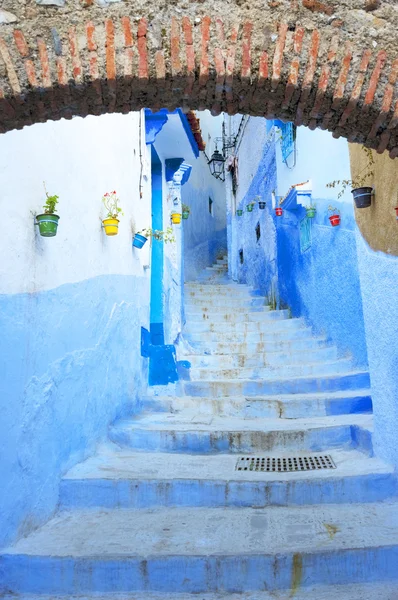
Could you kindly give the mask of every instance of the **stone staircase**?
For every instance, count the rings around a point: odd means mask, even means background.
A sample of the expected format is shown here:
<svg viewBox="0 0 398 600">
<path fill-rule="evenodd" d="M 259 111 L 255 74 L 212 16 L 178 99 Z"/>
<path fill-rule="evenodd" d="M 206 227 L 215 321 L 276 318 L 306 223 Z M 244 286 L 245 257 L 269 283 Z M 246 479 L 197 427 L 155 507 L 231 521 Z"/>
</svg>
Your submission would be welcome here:
<svg viewBox="0 0 398 600">
<path fill-rule="evenodd" d="M 79 598 L 103 600 L 338 600 L 398 600 L 398 485 L 394 470 L 373 456 L 371 440 L 372 423 L 369 373 L 355 369 L 348 358 L 339 358 L 337 350 L 320 337 L 314 337 L 302 319 L 291 319 L 286 311 L 271 311 L 257 293 L 227 280 L 225 259 L 211 269 L 207 269 L 199 283 L 185 285 L 186 328 L 179 359 L 184 361 L 183 378 L 177 385 L 152 389 L 142 403 L 143 413 L 111 426 L 108 443 L 100 447 L 96 455 L 70 470 L 61 483 L 59 513 L 46 525 L 1 553 L 0 578 L 6 598 L 43 599 Z M 249 456 L 280 459 L 276 464 L 306 465 L 312 458 L 315 470 L 259 471 L 244 467 Z M 336 468 L 323 468 L 319 454 L 330 456 Z"/>
</svg>

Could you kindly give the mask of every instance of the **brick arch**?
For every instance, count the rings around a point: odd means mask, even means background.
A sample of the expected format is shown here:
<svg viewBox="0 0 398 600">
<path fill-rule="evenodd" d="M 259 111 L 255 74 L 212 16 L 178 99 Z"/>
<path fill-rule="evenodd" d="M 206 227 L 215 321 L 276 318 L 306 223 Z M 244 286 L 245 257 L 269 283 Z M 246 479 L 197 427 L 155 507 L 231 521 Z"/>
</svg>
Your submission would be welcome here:
<svg viewBox="0 0 398 600">
<path fill-rule="evenodd" d="M 328 129 L 336 136 L 365 144 L 382 152 L 388 148 L 391 157 L 398 156 L 398 54 L 397 49 L 398 13 L 394 0 L 231 0 L 159 0 L 155 3 L 147 0 L 25 0 L 4 0 L 0 9 L 0 126 L 2 132 L 51 119 L 135 110 L 142 108 L 181 107 L 257 115 L 294 121 L 298 125 Z"/>
</svg>

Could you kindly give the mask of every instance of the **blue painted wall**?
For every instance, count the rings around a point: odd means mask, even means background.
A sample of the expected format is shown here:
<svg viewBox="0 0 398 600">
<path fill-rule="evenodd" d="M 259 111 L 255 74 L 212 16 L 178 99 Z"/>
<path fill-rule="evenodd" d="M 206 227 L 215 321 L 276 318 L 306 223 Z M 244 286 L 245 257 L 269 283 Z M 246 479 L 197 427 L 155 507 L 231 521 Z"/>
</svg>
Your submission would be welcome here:
<svg viewBox="0 0 398 600">
<path fill-rule="evenodd" d="M 341 226 L 332 228 L 328 218 L 328 207 L 330 200 L 316 198 L 317 214 L 311 221 L 312 246 L 303 253 L 300 248 L 299 221 L 306 217 L 304 208 L 292 211 L 286 210 L 281 218 L 276 217 L 279 293 L 281 305 L 290 307 L 293 316 L 304 316 L 312 326 L 315 333 L 325 334 L 330 341 L 337 346 L 341 354 L 350 353 L 356 365 L 367 367 L 367 355 L 361 293 L 357 261 L 354 212 L 352 204 L 342 203 L 334 203 L 341 211 Z"/>
<path fill-rule="evenodd" d="M 150 312 L 150 327 L 152 344 L 164 344 L 163 317 L 163 273 L 164 245 L 163 241 L 152 238 L 151 255 L 151 289 Z M 163 230 L 162 181 L 162 166 L 158 156 L 153 146 L 151 146 L 151 157 L 152 209 L 152 230 Z"/>
<path fill-rule="evenodd" d="M 279 170 L 286 170 L 286 166 L 280 163 L 277 150 L 277 137 L 267 136 L 269 129 L 263 119 L 252 119 L 246 129 L 239 153 L 239 182 L 236 208 L 244 210 L 241 217 L 228 212 L 230 252 L 233 260 L 232 272 L 234 279 L 248 284 L 259 290 L 279 307 L 289 307 L 294 317 L 304 316 L 314 332 L 323 335 L 338 348 L 340 355 L 352 355 L 353 361 L 359 367 L 367 367 L 367 355 L 360 285 L 356 249 L 354 212 L 352 202 L 338 202 L 323 198 L 311 198 L 317 207 L 317 215 L 312 224 L 312 246 L 303 253 L 300 248 L 299 221 L 305 217 L 305 210 L 301 204 L 285 211 L 282 217 L 275 217 L 271 199 L 273 190 L 278 191 Z M 308 158 L 303 170 L 299 167 L 294 176 L 297 184 L 311 177 L 317 190 L 325 187 L 319 183 L 327 174 L 317 180 L 317 167 L 315 161 L 312 170 Z M 341 210 L 341 226 L 333 229 L 328 218 L 328 206 L 332 203 Z M 267 202 L 266 208 L 261 210 L 255 205 L 253 212 L 247 212 L 247 204 L 255 199 L 257 195 Z M 301 153 L 309 151 L 313 154 L 320 152 L 322 139 L 314 139 L 314 147 L 308 149 L 303 142 Z M 261 231 L 260 240 L 256 240 L 256 227 L 258 223 Z M 253 147 L 252 156 L 247 153 L 247 147 Z M 239 250 L 243 251 L 243 265 L 239 255 Z M 349 165 L 347 152 L 347 170 Z"/>
<path fill-rule="evenodd" d="M 2 488 L 0 496 L 0 547 L 47 520 L 56 507 L 60 478 L 66 470 L 92 453 L 98 440 L 106 439 L 108 423 L 137 409 L 139 397 L 146 378 L 147 360 L 140 357 L 140 325 L 147 322 L 148 308 L 147 283 L 144 278 L 120 275 L 103 275 L 75 284 L 67 284 L 51 290 L 34 293 L 0 295 L 0 396 L 2 400 L 2 416 L 0 420 L 0 477 Z"/>
<path fill-rule="evenodd" d="M 393 463 L 398 469 L 398 320 L 397 316 L 398 300 L 398 257 L 389 256 L 382 253 L 371 250 L 358 231 L 357 238 L 357 251 L 362 293 L 368 351 L 374 413 L 374 445 L 376 454 L 388 462 Z"/>
</svg>

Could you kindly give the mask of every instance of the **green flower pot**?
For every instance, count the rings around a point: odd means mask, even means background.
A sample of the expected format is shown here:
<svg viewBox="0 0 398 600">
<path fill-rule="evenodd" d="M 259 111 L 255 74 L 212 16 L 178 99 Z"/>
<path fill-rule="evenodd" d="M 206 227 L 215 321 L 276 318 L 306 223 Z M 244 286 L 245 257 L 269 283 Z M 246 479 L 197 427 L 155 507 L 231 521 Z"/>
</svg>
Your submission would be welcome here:
<svg viewBox="0 0 398 600">
<path fill-rule="evenodd" d="M 250 204 L 248 204 L 247 207 L 246 206 L 248 212 L 252 212 L 254 207 L 254 205 Z"/>
<path fill-rule="evenodd" d="M 39 231 L 41 236 L 46 237 L 52 237 L 56 236 L 57 232 L 58 222 L 60 218 L 58 215 L 52 214 L 41 214 L 36 216 L 37 223 L 39 227 Z"/>
<path fill-rule="evenodd" d="M 189 214 L 191 214 L 187 211 L 182 211 L 182 219 L 186 219 L 185 220 L 189 218 Z"/>
<path fill-rule="evenodd" d="M 306 216 L 309 218 L 314 218 L 316 214 L 316 208 L 312 207 L 306 209 Z"/>
<path fill-rule="evenodd" d="M 240 209 L 236 210 L 237 217 L 238 216 L 242 216 L 243 212 L 243 210 L 241 209 Z"/>
</svg>

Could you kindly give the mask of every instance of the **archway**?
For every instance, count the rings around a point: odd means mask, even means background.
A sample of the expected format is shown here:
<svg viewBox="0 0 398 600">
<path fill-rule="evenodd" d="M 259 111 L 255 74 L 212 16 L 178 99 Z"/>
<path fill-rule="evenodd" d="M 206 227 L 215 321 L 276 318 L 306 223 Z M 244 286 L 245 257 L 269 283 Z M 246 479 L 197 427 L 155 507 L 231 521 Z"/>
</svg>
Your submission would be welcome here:
<svg viewBox="0 0 398 600">
<path fill-rule="evenodd" d="M 165 0 L 158 3 L 155 11 L 150 3 L 112 0 L 29 0 L 26 4 L 11 0 L 0 12 L 0 51 L 1 61 L 0 94 L 0 125 L 3 132 L 46 120 L 115 112 L 126 112 L 146 107 L 157 108 L 166 107 L 209 108 L 214 112 L 241 112 L 292 121 L 314 128 L 319 127 L 381 151 L 388 149 L 392 158 L 398 156 L 398 96 L 395 86 L 398 75 L 398 61 L 395 53 L 398 17 L 391 2 L 376 0 L 356 0 L 343 6 L 328 0 L 278 0 L 249 3 L 241 1 L 213 3 L 208 0 L 189 4 L 183 0 L 171 4 Z"/>
</svg>

